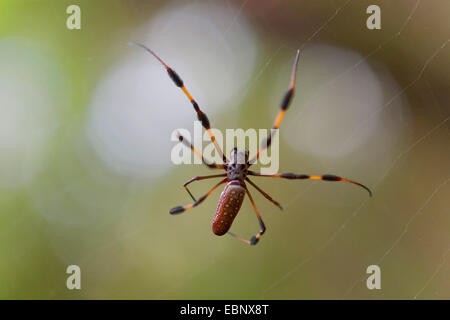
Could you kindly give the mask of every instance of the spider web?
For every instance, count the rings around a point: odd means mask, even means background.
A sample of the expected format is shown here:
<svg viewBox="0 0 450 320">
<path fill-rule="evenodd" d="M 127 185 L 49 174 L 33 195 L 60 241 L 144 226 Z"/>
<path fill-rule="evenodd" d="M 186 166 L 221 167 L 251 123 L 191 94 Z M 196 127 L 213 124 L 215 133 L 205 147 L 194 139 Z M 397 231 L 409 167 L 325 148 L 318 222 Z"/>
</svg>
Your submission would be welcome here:
<svg viewBox="0 0 450 320">
<path fill-rule="evenodd" d="M 437 110 L 437 120 L 433 118 L 428 119 L 429 125 L 407 145 L 396 149 L 394 160 L 371 187 L 376 198 L 366 199 L 353 208 L 349 209 L 342 223 L 338 223 L 330 234 L 322 232 L 320 244 L 313 244 L 312 252 L 294 258 L 295 262 L 287 265 L 282 272 L 277 271 L 261 280 L 261 286 L 255 289 L 250 297 L 269 298 L 275 294 L 277 298 L 293 298 L 290 296 L 276 295 L 276 290 L 297 278 L 307 265 L 320 260 L 331 246 L 339 241 L 343 235 L 356 233 L 355 228 L 351 228 L 352 222 L 357 222 L 359 217 L 364 214 L 374 214 L 363 210 L 375 203 L 390 209 L 388 203 L 377 199 L 377 195 L 383 191 L 384 181 L 399 171 L 417 154 L 413 152 L 426 145 L 449 137 L 449 114 L 440 104 L 436 95 L 440 91 L 427 79 L 427 71 L 443 53 L 448 53 L 448 45 L 450 38 L 437 39 L 439 44 L 430 53 L 423 57 L 418 69 L 400 89 L 393 93 L 386 101 L 359 123 L 342 143 L 340 149 L 355 137 L 380 113 L 389 113 L 394 101 L 405 97 L 416 87 L 428 91 L 432 103 Z M 443 172 L 440 180 L 434 182 L 433 187 L 423 190 L 424 198 L 401 225 L 390 230 L 393 239 L 386 244 L 380 252 L 376 251 L 370 260 L 375 264 L 381 265 L 382 279 L 384 275 L 384 264 L 388 259 L 395 260 L 398 253 L 395 249 L 409 240 L 408 235 L 415 236 L 412 228 L 421 216 L 432 220 L 429 210 L 437 198 L 448 192 L 449 172 Z M 255 74 L 242 90 L 244 96 L 257 86 L 269 68 L 286 49 L 295 52 L 298 46 L 301 50 L 320 42 L 321 35 L 333 29 L 332 23 L 346 18 L 347 10 L 350 10 L 355 2 L 351 0 L 345 2 L 329 1 L 329 14 L 323 17 L 323 22 L 302 41 L 279 42 L 257 68 Z M 311 95 L 312 98 L 320 96 L 330 85 L 339 81 L 378 54 L 388 51 L 390 46 L 401 41 L 409 27 L 423 8 L 424 0 L 411 1 L 408 15 L 397 30 L 374 46 L 370 51 L 349 67 L 316 88 Z M 229 262 L 225 247 L 215 251 L 215 256 L 186 274 L 183 279 L 167 285 L 155 298 L 170 298 L 181 288 L 194 281 L 201 279 L 206 272 Z M 432 271 L 422 275 L 423 281 L 419 287 L 407 293 L 406 298 L 421 298 L 438 278 L 446 272 L 448 278 L 448 265 L 450 250 L 450 243 L 445 242 L 436 250 L 440 250 L 439 259 L 429 261 Z M 147 231 L 149 227 L 142 225 L 113 239 L 91 247 L 82 260 L 75 262 L 83 266 L 93 262 L 99 254 L 106 249 L 119 250 L 122 244 Z M 227 5 L 235 11 L 232 19 L 224 30 L 224 34 L 232 32 L 240 17 L 245 14 L 246 9 L 255 0 L 231 1 L 227 0 Z M 360 274 L 355 274 L 338 296 L 344 298 L 351 296 L 368 276 L 361 270 Z M 312 184 L 305 187 L 293 197 L 282 203 L 286 213 L 297 204 L 300 198 L 305 197 L 313 188 Z M 262 212 L 266 225 L 276 224 L 279 220 L 275 221 L 276 210 Z M 20 258 L 24 253 L 17 252 L 10 259 Z M 125 211 L 132 205 L 131 201 L 123 205 Z M 333 167 L 325 166 L 324 171 L 332 171 Z M 449 296 L 448 291 L 438 296 Z M 302 109 L 298 112 L 302 115 L 306 111 Z M 362 266 L 367 259 L 362 259 Z M 140 11 L 136 4 L 136 12 Z"/>
<path fill-rule="evenodd" d="M 305 265 L 316 259 L 333 243 L 337 240 L 342 233 L 351 232 L 347 227 L 373 199 L 367 199 L 357 206 L 343 223 L 339 225 L 333 233 L 324 239 L 323 243 L 318 246 L 311 255 L 301 258 L 300 262 L 290 267 L 286 272 L 269 282 L 262 291 L 260 297 L 264 298 L 277 287 L 296 275 Z M 450 117 L 444 115 L 436 100 L 433 88 L 425 77 L 425 84 L 439 110 L 441 120 L 431 125 L 429 129 L 405 148 L 398 151 L 398 155 L 380 178 L 372 190 L 376 195 L 383 182 L 397 167 L 401 167 L 411 152 L 421 145 L 426 143 L 447 128 L 448 134 L 448 121 Z M 449 39 L 442 39 L 441 43 L 430 55 L 425 58 L 419 71 L 413 79 L 392 95 L 387 101 L 360 123 L 343 143 L 343 145 L 357 135 L 359 131 L 379 113 L 386 112 L 395 100 L 407 94 L 409 90 L 422 81 L 430 64 L 446 49 Z M 409 13 L 399 29 L 388 38 L 380 43 L 358 61 L 317 89 L 315 95 L 320 95 L 322 91 L 327 86 L 355 70 L 364 62 L 387 48 L 390 44 L 400 39 L 420 8 L 421 0 L 413 2 Z M 406 241 L 405 236 L 408 232 L 410 226 L 419 215 L 423 214 L 427 207 L 439 193 L 444 192 L 450 178 L 444 176 L 444 181 L 436 183 L 435 189 L 429 190 L 429 195 L 420 207 L 410 217 L 400 230 L 399 235 L 386 249 L 376 262 L 380 265 L 402 241 Z M 325 19 L 323 24 L 318 27 L 305 41 L 298 44 L 301 50 L 315 41 L 334 19 L 345 18 L 345 8 L 352 2 L 349 0 L 336 7 L 330 16 Z M 278 46 L 265 60 L 255 75 L 244 90 L 248 92 L 264 74 L 267 68 L 284 48 L 296 49 L 284 43 Z M 414 299 L 420 296 L 423 292 L 443 269 L 446 264 L 450 248 L 450 242 L 443 251 L 441 260 L 419 291 L 410 297 Z M 216 264 L 225 262 L 219 259 L 201 268 L 190 276 L 186 281 L 196 278 Z M 365 280 L 367 275 L 360 277 L 343 293 L 342 298 L 347 297 L 359 283 Z M 293 198 L 284 206 L 286 210 L 296 203 L 298 199 L 306 194 L 311 187 L 306 187 L 304 191 Z M 231 22 L 227 31 L 231 29 L 249 1 L 244 0 L 237 11 L 235 19 Z M 177 285 L 163 292 L 160 297 L 165 297 L 184 284 L 177 283 Z M 265 214 L 265 222 L 273 219 L 270 212 Z"/>
<path fill-rule="evenodd" d="M 270 291 L 296 273 L 306 264 L 318 256 L 343 232 L 345 232 L 347 226 L 361 211 L 371 200 L 366 200 L 354 210 L 347 220 L 335 230 L 329 238 L 321 245 L 317 249 L 314 254 L 307 257 L 297 264 L 275 281 L 268 286 L 263 292 L 262 298 Z M 364 121 L 360 125 L 349 138 L 357 134 L 360 129 L 377 113 L 383 112 L 396 99 L 402 95 L 422 78 L 428 66 L 439 53 L 447 46 L 449 39 L 446 39 L 436 50 L 433 54 L 426 59 L 417 77 L 399 91 L 378 110 L 371 115 Z M 392 251 L 403 239 L 408 230 L 409 226 L 414 220 L 424 209 L 438 192 L 447 184 L 450 179 L 448 178 L 434 189 L 423 205 L 412 215 L 405 225 L 399 236 L 380 258 L 376 264 L 379 266 Z M 374 189 L 375 194 L 378 188 L 382 182 L 400 160 L 407 156 L 417 145 L 423 142 L 436 131 L 437 131 L 447 124 L 449 117 L 448 117 L 438 123 L 420 138 L 409 146 L 406 150 L 402 151 L 381 178 L 379 182 Z M 346 70 L 340 75 L 330 81 L 335 81 L 345 74 L 352 71 L 361 63 L 381 50 L 388 44 L 400 36 L 412 18 L 418 7 L 420 0 L 416 3 L 399 31 L 390 38 L 381 44 L 350 68 Z M 437 266 L 435 271 L 426 282 L 419 292 L 413 297 L 416 298 L 420 295 L 441 270 L 446 263 L 449 250 L 448 248 L 443 255 L 442 262 Z M 354 283 L 343 295 L 344 298 L 348 296 L 358 283 L 363 282 L 367 276 L 365 275 Z M 288 205 L 295 202 L 294 198 Z"/>
<path fill-rule="evenodd" d="M 345 231 L 350 222 L 356 218 L 361 211 L 372 199 L 368 199 L 359 205 L 345 221 L 317 248 L 313 254 L 303 259 L 298 263 L 264 289 L 261 297 L 265 298 L 266 294 L 285 281 L 289 278 L 294 276 L 302 267 L 317 257 Z M 348 138 L 349 140 L 354 136 L 378 113 L 384 112 L 391 105 L 393 101 L 403 95 L 421 79 L 430 63 L 445 49 L 450 39 L 446 39 L 441 44 L 424 62 L 422 67 L 416 77 L 400 90 L 393 95 L 387 102 L 363 121 L 352 133 Z M 348 73 L 353 71 L 362 63 L 383 49 L 389 44 L 401 36 L 403 32 L 413 18 L 419 6 L 421 0 L 417 0 L 413 6 L 409 14 L 399 30 L 354 64 L 329 81 L 335 82 Z M 373 190 L 376 195 L 377 190 L 384 180 L 397 165 L 404 158 L 418 145 L 426 142 L 426 139 L 431 138 L 435 132 L 444 128 L 448 128 L 448 121 L 450 117 L 446 117 L 432 127 L 422 136 L 404 150 L 400 152 L 392 164 L 381 177 Z M 404 226 L 400 234 L 381 257 L 376 264 L 380 265 L 393 250 L 403 239 L 408 230 L 409 225 L 413 222 L 416 217 L 421 214 L 437 193 L 442 192 L 442 190 L 447 184 L 450 178 L 448 178 L 436 186 L 424 203 L 410 218 Z M 447 247 L 442 256 L 442 261 L 421 289 L 412 297 L 416 298 L 420 295 L 446 264 L 450 247 Z M 301 49 L 305 46 L 319 34 L 330 21 L 334 19 L 337 15 L 349 2 L 348 0 L 332 14 L 321 27 L 320 27 L 301 45 Z M 345 291 L 344 298 L 348 296 L 357 284 L 365 280 L 368 276 L 365 275 L 355 282 L 349 289 Z M 300 194 L 288 203 L 286 208 L 295 203 Z M 428 81 L 425 82 L 434 99 L 434 93 Z M 317 93 L 320 94 L 320 87 Z M 275 54 L 280 50 L 278 49 Z"/>
</svg>

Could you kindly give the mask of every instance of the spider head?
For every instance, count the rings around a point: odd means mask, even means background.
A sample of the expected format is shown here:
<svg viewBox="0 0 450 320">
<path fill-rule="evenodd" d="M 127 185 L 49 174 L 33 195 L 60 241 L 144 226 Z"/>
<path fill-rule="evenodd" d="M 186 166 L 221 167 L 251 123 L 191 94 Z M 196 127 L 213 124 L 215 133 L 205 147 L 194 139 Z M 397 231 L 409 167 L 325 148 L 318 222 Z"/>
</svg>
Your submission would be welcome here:
<svg viewBox="0 0 450 320">
<path fill-rule="evenodd" d="M 231 158 L 230 162 L 234 164 L 247 164 L 247 163 L 249 159 L 249 150 L 247 149 L 243 152 L 237 150 L 236 146 L 235 148 L 234 147 L 230 152 L 230 158 Z"/>
<path fill-rule="evenodd" d="M 231 157 L 227 172 L 227 177 L 231 180 L 238 180 L 243 181 L 247 174 L 249 154 L 248 150 L 243 151 L 238 151 L 236 147 L 231 150 L 230 157 Z"/>
</svg>

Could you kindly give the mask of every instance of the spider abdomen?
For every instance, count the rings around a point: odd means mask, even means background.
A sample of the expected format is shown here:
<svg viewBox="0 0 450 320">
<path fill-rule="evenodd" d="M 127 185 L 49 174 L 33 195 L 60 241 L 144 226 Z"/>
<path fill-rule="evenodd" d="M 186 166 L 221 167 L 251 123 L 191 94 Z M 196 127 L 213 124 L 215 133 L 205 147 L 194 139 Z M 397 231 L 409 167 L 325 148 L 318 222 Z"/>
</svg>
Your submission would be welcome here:
<svg viewBox="0 0 450 320">
<path fill-rule="evenodd" d="M 220 236 L 225 234 L 230 228 L 242 205 L 244 199 L 245 193 L 245 189 L 239 181 L 230 181 L 226 186 L 220 196 L 217 209 L 212 221 L 212 227 L 213 233 Z"/>
</svg>

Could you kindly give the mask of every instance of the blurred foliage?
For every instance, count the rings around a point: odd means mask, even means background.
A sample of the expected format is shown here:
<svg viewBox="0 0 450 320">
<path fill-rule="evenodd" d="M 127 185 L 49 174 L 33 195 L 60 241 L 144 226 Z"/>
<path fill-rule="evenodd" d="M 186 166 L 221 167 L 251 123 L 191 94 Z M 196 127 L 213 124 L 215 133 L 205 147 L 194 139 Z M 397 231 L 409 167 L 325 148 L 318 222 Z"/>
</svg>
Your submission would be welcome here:
<svg viewBox="0 0 450 320">
<path fill-rule="evenodd" d="M 202 166 L 172 166 L 162 178 L 133 179 L 110 170 L 86 141 L 83 129 L 93 92 L 105 73 L 130 50 L 126 45 L 138 29 L 156 17 L 166 3 L 162 1 L 32 1 L 0 0 L 0 41 L 12 37 L 36 43 L 50 56 L 64 80 L 64 103 L 61 107 L 60 121 L 47 146 L 42 168 L 30 183 L 16 188 L 0 185 L 0 299 L 221 299 L 251 299 L 410 298 L 443 299 L 450 299 L 449 228 L 449 185 L 445 183 L 450 171 L 449 127 L 450 61 L 449 45 L 434 55 L 449 38 L 450 3 L 444 0 L 422 1 L 411 16 L 416 1 L 375 1 L 382 9 L 382 30 L 370 31 L 365 27 L 366 9 L 374 1 L 226 1 L 238 16 L 249 21 L 258 39 L 258 58 L 251 83 L 241 101 L 229 101 L 239 107 L 214 119 L 214 125 L 220 128 L 270 126 L 277 106 L 269 105 L 282 97 L 283 92 L 274 93 L 274 79 L 279 79 L 280 69 L 289 70 L 294 48 L 316 44 L 328 44 L 359 52 L 373 68 L 381 65 L 391 73 L 401 90 L 396 92 L 409 104 L 412 117 L 408 136 L 398 142 L 393 152 L 394 167 L 383 177 L 370 170 L 377 158 L 364 159 L 351 168 L 345 158 L 322 160 L 313 155 L 296 151 L 281 138 L 281 172 L 318 173 L 326 167 L 350 177 L 363 177 L 368 186 L 375 187 L 375 196 L 368 200 L 363 192 L 346 185 L 283 181 L 258 181 L 260 186 L 286 207 L 282 213 L 254 191 L 254 197 L 269 229 L 259 245 L 251 248 L 228 237 L 217 237 L 212 234 L 210 224 L 220 192 L 196 209 L 175 217 L 168 214 L 170 207 L 191 201 L 180 185 L 192 176 L 209 174 Z M 247 200 L 233 226 L 233 232 L 250 237 L 259 226 Z M 370 291 L 365 287 L 366 267 L 381 261 L 382 291 Z M 65 270 L 70 263 L 80 265 L 82 272 L 82 290 L 67 291 Z M 82 30 L 66 29 L 66 7 L 78 3 L 82 9 Z M 213 182 L 193 184 L 193 194 L 203 194 Z M 364 145 L 353 156 L 361 159 L 372 146 Z M 295 98 L 304 101 L 307 90 L 300 88 Z M 161 144 L 171 143 L 168 137 L 161 137 Z M 49 84 L 56 94 L 57 84 Z M 148 146 L 158 152 L 158 145 Z M 180 31 L 179 38 L 189 36 Z"/>
</svg>

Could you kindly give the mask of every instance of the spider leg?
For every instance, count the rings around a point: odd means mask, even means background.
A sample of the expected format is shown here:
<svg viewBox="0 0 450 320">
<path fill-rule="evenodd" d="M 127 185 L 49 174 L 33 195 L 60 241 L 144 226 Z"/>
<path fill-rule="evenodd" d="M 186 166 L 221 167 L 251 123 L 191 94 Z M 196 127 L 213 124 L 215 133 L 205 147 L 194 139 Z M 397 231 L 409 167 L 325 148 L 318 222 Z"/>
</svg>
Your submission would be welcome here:
<svg viewBox="0 0 450 320">
<path fill-rule="evenodd" d="M 190 148 L 192 152 L 200 158 L 205 165 L 212 169 L 225 169 L 226 171 L 226 165 L 218 165 L 218 164 L 207 161 L 206 160 L 200 152 L 193 146 L 189 140 L 184 137 L 178 132 L 177 133 L 177 134 L 179 141 L 183 143 L 186 147 Z"/>
<path fill-rule="evenodd" d="M 228 175 L 225 173 L 223 174 L 214 175 L 204 176 L 198 176 L 191 179 L 184 183 L 183 186 L 185 189 L 189 194 L 194 201 L 196 201 L 196 200 L 190 191 L 187 186 L 188 185 L 193 182 L 217 177 L 225 177 Z"/>
<path fill-rule="evenodd" d="M 259 150 L 257 154 L 249 163 L 254 164 L 258 160 L 261 155 L 271 144 L 272 138 L 275 133 L 275 129 L 278 129 L 280 125 L 285 113 L 288 108 L 293 96 L 295 87 L 297 67 L 299 58 L 300 50 L 297 50 L 296 57 L 294 61 L 293 69 L 292 70 L 290 82 L 288 90 L 285 95 L 280 106 L 280 110 L 277 115 L 274 122 L 270 135 L 262 142 Z"/>
<path fill-rule="evenodd" d="M 368 192 L 371 197 L 372 193 L 370 189 L 364 185 L 358 182 L 337 176 L 329 174 L 322 175 L 320 176 L 314 175 L 300 174 L 286 173 L 269 175 L 251 171 L 248 171 L 248 175 L 266 177 L 276 178 L 295 179 L 310 179 L 314 180 L 335 181 L 341 181 L 354 184 L 359 186 L 363 188 Z"/>
<path fill-rule="evenodd" d="M 230 235 L 241 241 L 250 245 L 256 245 L 260 239 L 263 234 L 265 233 L 266 229 L 265 225 L 260 214 L 252 197 L 250 193 L 246 187 L 245 188 L 247 194 L 248 194 L 249 198 L 257 216 L 260 227 L 260 231 L 249 240 L 247 240 L 231 232 L 226 232 Z"/>
<path fill-rule="evenodd" d="M 212 194 L 212 193 L 216 188 L 222 184 L 227 182 L 229 180 L 226 178 L 224 179 L 218 183 L 204 195 L 197 200 L 193 203 L 188 205 L 175 207 L 170 210 L 170 214 L 176 214 L 181 213 L 185 211 L 189 210 L 197 206 L 203 202 L 208 196 Z"/>
<path fill-rule="evenodd" d="M 205 113 L 201 110 L 199 106 L 184 85 L 183 81 L 177 73 L 171 68 L 158 56 L 150 49 L 144 45 L 140 43 L 134 42 L 129 42 L 130 45 L 135 45 L 145 50 L 154 56 L 165 68 L 169 76 L 178 88 L 182 89 L 182 90 L 190 101 L 193 106 L 199 120 L 208 133 L 215 147 L 219 154 L 222 158 L 224 163 L 227 163 L 227 159 L 217 142 L 215 137 L 211 129 L 209 120 Z"/>
<path fill-rule="evenodd" d="M 276 201 L 271 198 L 270 195 L 269 195 L 260 188 L 255 184 L 247 177 L 245 180 L 248 182 L 256 189 L 267 199 L 270 201 L 280 209 L 283 210 L 282 206 Z"/>
</svg>

